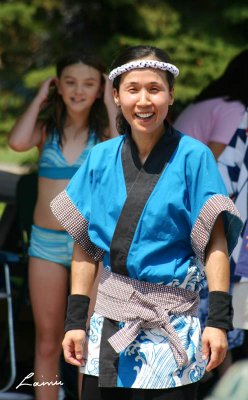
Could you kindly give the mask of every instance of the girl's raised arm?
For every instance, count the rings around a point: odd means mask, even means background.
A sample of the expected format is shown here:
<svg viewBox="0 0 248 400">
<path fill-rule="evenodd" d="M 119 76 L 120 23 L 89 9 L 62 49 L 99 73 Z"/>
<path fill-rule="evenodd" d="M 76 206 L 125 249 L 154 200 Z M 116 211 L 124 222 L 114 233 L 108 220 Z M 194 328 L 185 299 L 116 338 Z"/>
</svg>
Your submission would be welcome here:
<svg viewBox="0 0 248 400">
<path fill-rule="evenodd" d="M 39 145 L 42 140 L 42 125 L 37 120 L 42 107 L 47 100 L 51 83 L 56 79 L 52 77 L 43 82 L 37 94 L 27 109 L 17 121 L 11 130 L 9 134 L 8 143 L 11 148 L 16 151 L 25 151 L 30 149 L 35 146 L 39 146 Z"/>
<path fill-rule="evenodd" d="M 114 101 L 114 100 L 112 92 L 113 91 L 112 87 L 112 83 L 109 79 L 107 75 L 104 75 L 105 79 L 104 98 L 104 102 L 107 110 L 109 122 L 109 135 L 107 135 L 111 138 L 118 136 L 119 134 L 117 130 L 116 123 L 116 119 L 118 111 L 118 109 Z"/>
</svg>

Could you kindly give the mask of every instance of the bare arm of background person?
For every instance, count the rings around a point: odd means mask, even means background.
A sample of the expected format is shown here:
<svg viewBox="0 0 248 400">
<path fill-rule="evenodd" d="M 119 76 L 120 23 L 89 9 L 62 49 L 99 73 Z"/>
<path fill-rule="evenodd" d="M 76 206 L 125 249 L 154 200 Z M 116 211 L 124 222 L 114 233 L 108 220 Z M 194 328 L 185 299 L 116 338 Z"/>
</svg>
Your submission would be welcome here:
<svg viewBox="0 0 248 400">
<path fill-rule="evenodd" d="M 8 141 L 9 145 L 13 150 L 18 151 L 25 151 L 39 145 L 42 140 L 42 128 L 41 124 L 37 122 L 38 117 L 40 112 L 42 108 L 46 102 L 48 97 L 50 86 L 56 79 L 52 77 L 43 82 L 38 92 L 26 110 L 16 122 L 10 132 Z"/>
</svg>

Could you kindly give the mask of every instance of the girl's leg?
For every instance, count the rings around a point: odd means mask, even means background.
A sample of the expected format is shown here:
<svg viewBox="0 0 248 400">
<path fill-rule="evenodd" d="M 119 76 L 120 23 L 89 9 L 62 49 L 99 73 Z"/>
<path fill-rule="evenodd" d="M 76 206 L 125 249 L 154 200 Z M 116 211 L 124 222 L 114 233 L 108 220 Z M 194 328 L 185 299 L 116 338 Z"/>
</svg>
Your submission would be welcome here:
<svg viewBox="0 0 248 400">
<path fill-rule="evenodd" d="M 35 370 L 34 381 L 45 384 L 35 387 L 36 400 L 57 400 L 59 385 L 52 385 L 53 382 L 60 382 L 59 373 L 59 360 L 62 349 L 61 343 L 63 338 L 65 311 L 67 299 L 68 281 L 68 272 L 65 267 L 52 262 L 36 258 L 30 257 L 29 266 L 29 282 L 30 294 L 36 331 L 35 358 Z"/>
</svg>

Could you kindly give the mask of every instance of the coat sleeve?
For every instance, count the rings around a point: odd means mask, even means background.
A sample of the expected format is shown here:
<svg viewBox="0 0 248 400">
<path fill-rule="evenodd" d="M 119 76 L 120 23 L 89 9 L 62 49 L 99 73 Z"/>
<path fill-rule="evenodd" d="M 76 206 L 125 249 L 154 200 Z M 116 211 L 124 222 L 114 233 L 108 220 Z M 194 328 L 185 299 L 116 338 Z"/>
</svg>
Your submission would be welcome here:
<svg viewBox="0 0 248 400">
<path fill-rule="evenodd" d="M 189 196 L 191 225 L 191 241 L 193 250 L 202 263 L 205 264 L 206 252 L 206 248 L 210 238 L 213 227 L 218 216 L 222 213 L 229 254 L 231 254 L 237 242 L 242 226 L 242 221 L 236 207 L 232 201 L 228 196 L 224 183 L 221 177 L 215 160 L 210 150 L 205 146 L 193 157 L 189 158 L 186 168 L 186 177 Z"/>
</svg>

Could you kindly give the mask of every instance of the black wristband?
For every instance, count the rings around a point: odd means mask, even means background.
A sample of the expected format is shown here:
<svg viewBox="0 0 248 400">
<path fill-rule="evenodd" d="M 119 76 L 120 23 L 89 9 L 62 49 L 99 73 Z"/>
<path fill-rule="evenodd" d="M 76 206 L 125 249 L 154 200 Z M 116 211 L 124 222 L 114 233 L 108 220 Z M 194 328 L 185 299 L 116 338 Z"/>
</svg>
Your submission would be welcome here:
<svg viewBox="0 0 248 400">
<path fill-rule="evenodd" d="M 67 314 L 66 313 L 65 327 L 64 332 L 75 329 L 81 329 L 86 330 L 86 324 L 88 316 L 88 312 L 90 299 L 88 296 L 76 294 L 73 294 L 68 296 Z"/>
<path fill-rule="evenodd" d="M 228 331 L 233 329 L 233 317 L 232 296 L 226 292 L 220 291 L 213 291 L 209 293 L 209 311 L 206 326 L 224 329 Z"/>
</svg>

